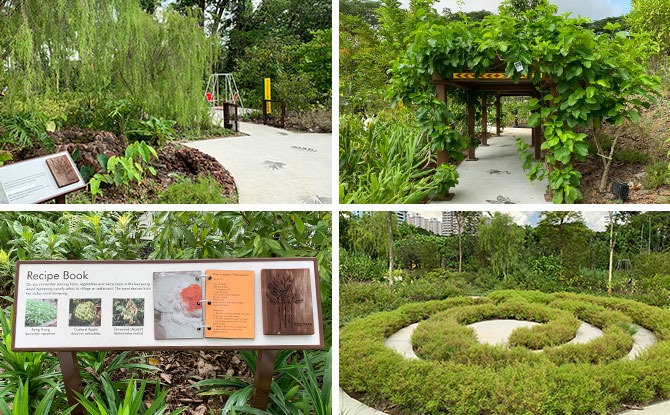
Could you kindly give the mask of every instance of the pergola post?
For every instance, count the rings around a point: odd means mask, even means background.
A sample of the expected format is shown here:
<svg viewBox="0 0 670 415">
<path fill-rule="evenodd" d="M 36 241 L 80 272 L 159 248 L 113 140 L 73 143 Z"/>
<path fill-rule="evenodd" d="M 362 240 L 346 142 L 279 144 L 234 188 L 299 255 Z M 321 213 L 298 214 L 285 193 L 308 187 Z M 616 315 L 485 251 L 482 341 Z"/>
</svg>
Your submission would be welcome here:
<svg viewBox="0 0 670 415">
<path fill-rule="evenodd" d="M 496 94 L 496 100 L 495 104 L 496 108 L 496 134 L 497 136 L 501 136 L 501 98 L 500 94 Z"/>
<path fill-rule="evenodd" d="M 482 97 L 482 110 L 481 125 L 482 129 L 481 142 L 481 146 L 488 146 L 487 139 L 488 121 L 487 106 L 488 108 L 487 97 L 485 93 Z"/>
<path fill-rule="evenodd" d="M 436 94 L 438 99 L 446 103 L 448 98 L 446 89 L 446 85 L 437 83 L 435 85 Z M 438 167 L 443 164 L 446 164 L 448 161 L 448 154 L 446 150 L 438 150 L 436 156 L 436 162 Z"/>
<path fill-rule="evenodd" d="M 474 140 L 476 139 L 475 132 L 475 112 L 474 103 L 470 102 L 467 107 L 468 107 L 468 137 L 470 138 L 470 142 L 468 152 L 468 161 L 476 161 L 475 152 Z"/>
</svg>

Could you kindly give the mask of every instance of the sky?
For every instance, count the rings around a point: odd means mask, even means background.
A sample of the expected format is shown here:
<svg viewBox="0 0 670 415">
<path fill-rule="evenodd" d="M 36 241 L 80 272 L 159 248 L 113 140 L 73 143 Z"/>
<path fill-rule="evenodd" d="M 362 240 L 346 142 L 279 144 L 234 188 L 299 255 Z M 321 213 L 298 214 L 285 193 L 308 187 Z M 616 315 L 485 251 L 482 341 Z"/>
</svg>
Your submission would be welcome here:
<svg viewBox="0 0 670 415">
<path fill-rule="evenodd" d="M 538 224 L 541 212 L 539 211 L 505 211 L 505 213 L 511 216 L 517 224 L 521 226 L 530 225 L 534 227 Z M 587 212 L 581 212 L 585 220 L 587 226 L 594 231 L 604 231 L 606 228 L 605 219 L 608 215 L 608 212 L 604 211 L 600 212 L 596 211 L 589 211 Z M 436 218 L 441 220 L 442 216 L 442 212 L 434 211 L 425 211 L 421 212 L 417 211 L 410 211 L 409 214 L 419 214 L 426 218 Z"/>
<path fill-rule="evenodd" d="M 599 20 L 608 17 L 618 16 L 628 13 L 631 7 L 631 0 L 550 0 L 550 2 L 558 6 L 560 14 L 571 12 L 574 18 L 580 15 L 584 17 L 588 17 L 593 20 Z M 467 12 L 471 11 L 486 10 L 497 13 L 498 7 L 501 2 L 500 0 L 465 0 L 465 4 L 461 11 Z M 453 13 L 460 10 L 456 0 L 440 0 L 435 3 L 435 9 L 441 12 L 446 7 L 450 8 Z M 401 0 L 401 3 L 406 6 L 409 4 L 409 0 Z"/>
</svg>

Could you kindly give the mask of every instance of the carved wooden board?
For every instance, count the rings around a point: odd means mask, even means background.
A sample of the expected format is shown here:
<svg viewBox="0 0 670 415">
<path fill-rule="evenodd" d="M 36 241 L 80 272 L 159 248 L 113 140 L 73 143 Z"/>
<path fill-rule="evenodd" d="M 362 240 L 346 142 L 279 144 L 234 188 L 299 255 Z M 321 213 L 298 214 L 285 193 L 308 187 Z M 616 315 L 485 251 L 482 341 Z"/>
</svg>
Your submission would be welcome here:
<svg viewBox="0 0 670 415">
<path fill-rule="evenodd" d="M 262 269 L 261 274 L 261 279 L 263 310 L 263 329 L 265 335 L 279 335 L 314 334 L 313 313 L 312 309 L 310 277 L 309 269 Z"/>
<path fill-rule="evenodd" d="M 67 154 L 47 159 L 46 162 L 59 188 L 61 188 L 71 184 L 76 183 L 79 179 L 77 172 L 74 168 Z"/>
</svg>

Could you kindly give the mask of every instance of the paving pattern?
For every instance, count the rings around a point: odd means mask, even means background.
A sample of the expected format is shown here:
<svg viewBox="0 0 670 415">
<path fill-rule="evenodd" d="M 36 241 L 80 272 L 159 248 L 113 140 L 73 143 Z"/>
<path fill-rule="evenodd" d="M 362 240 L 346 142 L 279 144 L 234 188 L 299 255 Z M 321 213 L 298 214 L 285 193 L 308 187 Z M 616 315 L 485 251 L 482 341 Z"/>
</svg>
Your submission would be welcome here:
<svg viewBox="0 0 670 415">
<path fill-rule="evenodd" d="M 531 144 L 531 129 L 517 128 L 506 128 L 501 136 L 488 138 L 488 147 L 479 146 L 476 150 L 476 161 L 463 161 L 457 168 L 459 175 L 459 184 L 449 191 L 455 195 L 448 201 L 437 201 L 432 203 L 441 204 L 547 204 L 544 195 L 547 188 L 547 180 L 531 183 L 522 167 L 522 163 L 516 141 L 517 137 L 523 137 L 526 143 Z"/>
<path fill-rule="evenodd" d="M 236 182 L 238 188 L 239 204 L 332 204 L 332 134 L 320 134 L 296 133 L 272 127 L 249 123 L 240 122 L 240 131 L 248 135 L 183 143 L 212 156 L 230 171 Z"/>
</svg>

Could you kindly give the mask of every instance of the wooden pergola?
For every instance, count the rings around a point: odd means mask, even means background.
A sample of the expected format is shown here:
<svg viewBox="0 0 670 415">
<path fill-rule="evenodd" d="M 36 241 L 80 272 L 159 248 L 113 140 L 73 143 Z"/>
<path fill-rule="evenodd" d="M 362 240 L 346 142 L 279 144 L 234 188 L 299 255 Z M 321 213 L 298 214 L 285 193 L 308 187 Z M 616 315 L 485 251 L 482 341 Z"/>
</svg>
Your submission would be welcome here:
<svg viewBox="0 0 670 415">
<path fill-rule="evenodd" d="M 516 82 L 505 74 L 506 63 L 502 61 L 495 61 L 487 71 L 478 75 L 474 72 L 467 69 L 453 74 L 451 78 L 443 79 L 439 74 L 435 73 L 432 79 L 438 99 L 446 103 L 448 98 L 448 86 L 472 92 L 484 92 L 482 99 L 482 111 L 481 124 L 482 128 L 481 145 L 487 147 L 487 131 L 488 127 L 487 110 L 489 103 L 487 99 L 488 95 L 495 95 L 496 117 L 496 135 L 501 136 L 501 96 L 528 96 L 534 98 L 541 99 L 541 93 L 530 77 L 522 77 Z M 543 141 L 542 126 L 532 127 L 532 145 L 534 149 L 534 156 L 537 161 L 542 157 L 541 145 Z M 473 142 L 476 137 L 475 132 L 475 114 L 474 103 L 469 103 L 468 108 L 468 135 Z M 440 151 L 437 155 L 437 162 L 438 166 L 448 161 L 447 151 Z M 475 146 L 470 143 L 467 160 L 477 160 L 475 156 Z M 555 94 L 555 86 L 549 81 L 550 90 Z"/>
</svg>

